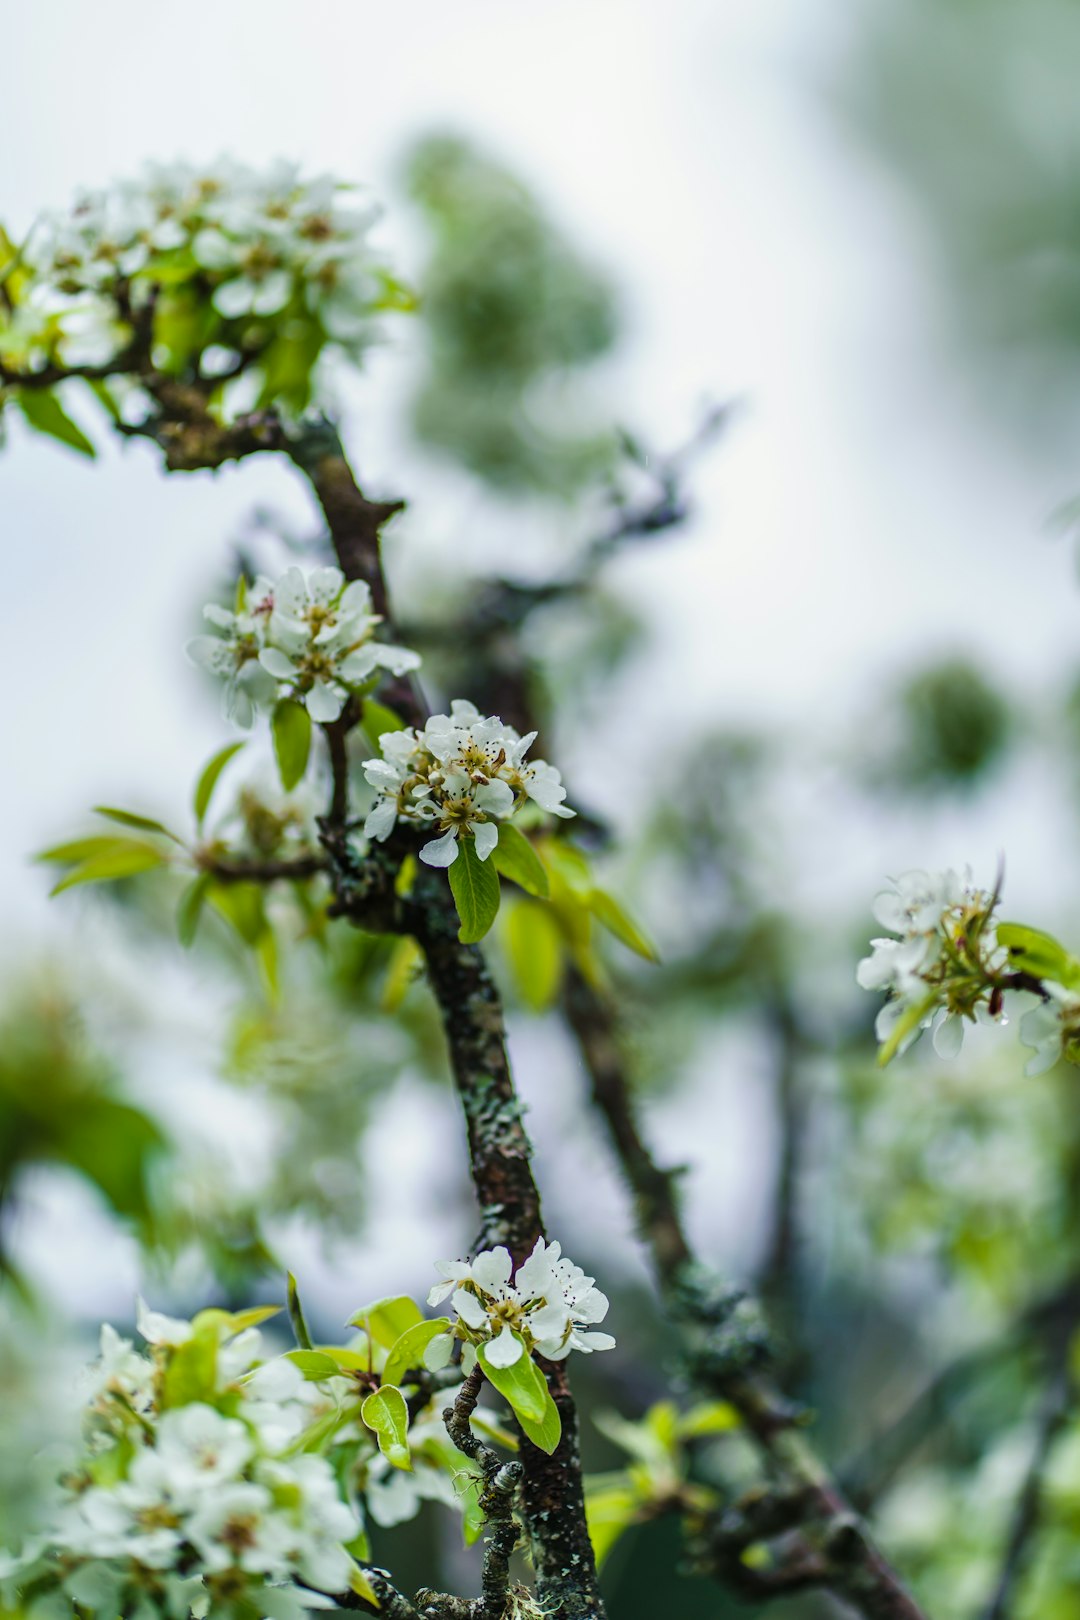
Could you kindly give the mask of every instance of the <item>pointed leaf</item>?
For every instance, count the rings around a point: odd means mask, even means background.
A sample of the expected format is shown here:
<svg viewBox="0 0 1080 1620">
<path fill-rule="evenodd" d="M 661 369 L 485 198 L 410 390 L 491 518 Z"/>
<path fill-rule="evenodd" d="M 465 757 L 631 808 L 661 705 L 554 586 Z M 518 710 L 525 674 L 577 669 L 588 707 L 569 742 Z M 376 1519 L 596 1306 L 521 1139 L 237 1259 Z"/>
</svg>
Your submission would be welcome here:
<svg viewBox="0 0 1080 1620">
<path fill-rule="evenodd" d="M 408 1408 L 400 1389 L 391 1384 L 385 1384 L 365 1398 L 361 1407 L 361 1418 L 364 1424 L 377 1435 L 380 1450 L 395 1467 L 410 1471 L 411 1464 L 408 1440 Z"/>
<path fill-rule="evenodd" d="M 387 1349 L 392 1349 L 402 1335 L 411 1327 L 423 1321 L 423 1314 L 413 1300 L 407 1296 L 387 1296 L 362 1307 L 348 1319 L 348 1325 L 364 1329 L 378 1343 Z"/>
<path fill-rule="evenodd" d="M 372 743 L 376 748 L 382 735 L 404 729 L 404 722 L 393 709 L 370 698 L 364 698 L 361 723 L 365 732 Z"/>
<path fill-rule="evenodd" d="M 313 1346 L 300 1300 L 297 1282 L 293 1273 L 287 1272 L 287 1303 L 290 1322 L 298 1345 L 303 1349 L 310 1350 Z"/>
<path fill-rule="evenodd" d="M 550 889 L 547 873 L 539 856 L 531 843 L 512 823 L 504 822 L 499 825 L 499 841 L 490 858 L 501 874 L 517 884 L 528 893 L 542 899 L 548 898 Z"/>
<path fill-rule="evenodd" d="M 627 947 L 647 960 L 659 964 L 660 958 L 657 948 L 616 899 L 606 891 L 594 887 L 590 893 L 588 901 L 589 908 L 598 921 Z"/>
<path fill-rule="evenodd" d="M 522 1353 L 518 1360 L 508 1367 L 493 1366 L 488 1359 L 488 1347 L 485 1343 L 478 1348 L 478 1359 L 488 1380 L 507 1401 L 520 1421 L 523 1417 L 537 1425 L 544 1419 L 549 1394 L 544 1376 L 525 1348 L 520 1335 L 513 1335 L 522 1346 Z"/>
<path fill-rule="evenodd" d="M 53 390 L 35 389 L 22 389 L 15 395 L 15 401 L 28 425 L 35 431 L 47 436 L 92 459 L 96 456 L 95 447 L 82 430 L 67 414 Z"/>
<path fill-rule="evenodd" d="M 396 939 L 390 954 L 381 1000 L 382 1009 L 391 1014 L 399 1009 L 409 989 L 422 971 L 424 959 L 421 949 L 416 940 L 407 934 Z"/>
<path fill-rule="evenodd" d="M 481 861 L 477 854 L 473 837 L 461 835 L 458 840 L 458 855 L 448 869 L 450 885 L 461 924 L 458 938 L 465 943 L 476 943 L 486 935 L 499 910 L 500 890 L 498 875 L 491 860 Z"/>
<path fill-rule="evenodd" d="M 177 843 L 181 843 L 180 839 L 159 821 L 118 808 L 102 806 L 94 806 L 94 813 L 122 825 L 143 831 L 160 834 Z"/>
<path fill-rule="evenodd" d="M 542 1012 L 550 1008 L 558 994 L 562 977 L 563 951 L 562 935 L 556 917 L 550 907 L 530 902 L 519 902 L 509 909 L 504 930 L 508 958 L 515 985 L 523 1002 L 533 1011 Z"/>
<path fill-rule="evenodd" d="M 322 1381 L 339 1375 L 341 1370 L 337 1361 L 330 1355 L 319 1351 L 302 1348 L 286 1352 L 284 1357 L 299 1369 L 307 1381 Z"/>
<path fill-rule="evenodd" d="M 197 825 L 201 827 L 219 777 L 229 762 L 246 745 L 242 740 L 227 745 L 212 756 L 198 778 L 193 797 L 193 807 Z"/>
<path fill-rule="evenodd" d="M 1007 922 L 997 925 L 997 942 L 1006 947 L 1009 954 L 1009 965 L 1014 970 L 1026 972 L 1041 979 L 1046 979 L 1070 989 L 1080 988 L 1080 962 L 1065 949 L 1054 937 L 1043 931 L 1016 923 Z"/>
<path fill-rule="evenodd" d="M 203 906 L 211 880 L 210 874 L 202 873 L 186 888 L 178 904 L 177 917 L 177 929 L 180 942 L 185 949 L 190 947 L 195 939 Z"/>
<path fill-rule="evenodd" d="M 554 1453 L 561 1437 L 561 1419 L 556 1405 L 545 1384 L 545 1407 L 543 1415 L 537 1422 L 519 1410 L 515 1413 L 524 1433 L 535 1446 L 549 1455 Z"/>
<path fill-rule="evenodd" d="M 305 705 L 292 699 L 283 699 L 276 704 L 272 714 L 271 725 L 275 754 L 282 785 L 286 792 L 291 792 L 303 777 L 307 767 L 310 751 L 312 725 L 310 716 Z"/>
<path fill-rule="evenodd" d="M 446 1318 L 417 1322 L 402 1334 L 393 1345 L 382 1372 L 383 1382 L 397 1385 L 401 1383 L 408 1372 L 424 1366 L 424 1352 L 433 1339 L 447 1332 L 449 1324 Z"/>
<path fill-rule="evenodd" d="M 88 883 L 109 882 L 136 875 L 165 864 L 165 858 L 161 851 L 151 846 L 134 841 L 125 841 L 124 847 L 92 856 L 78 864 L 57 883 L 49 893 L 54 896 L 72 887 Z"/>
</svg>

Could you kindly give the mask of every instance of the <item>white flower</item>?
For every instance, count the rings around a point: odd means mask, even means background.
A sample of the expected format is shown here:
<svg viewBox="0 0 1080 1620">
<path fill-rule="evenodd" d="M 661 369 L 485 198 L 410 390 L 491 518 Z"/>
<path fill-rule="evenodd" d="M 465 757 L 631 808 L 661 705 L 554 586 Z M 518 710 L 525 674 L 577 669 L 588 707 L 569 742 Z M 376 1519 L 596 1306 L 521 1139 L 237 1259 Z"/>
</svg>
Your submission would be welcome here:
<svg viewBox="0 0 1080 1620">
<path fill-rule="evenodd" d="M 398 676 L 419 667 L 420 658 L 413 650 L 376 641 L 373 636 L 381 618 L 372 611 L 369 587 L 359 580 L 348 583 L 337 567 L 320 567 L 306 575 L 294 566 L 275 581 L 262 578 L 242 594 L 243 604 L 234 612 L 210 603 L 203 613 L 222 634 L 197 638 L 186 649 L 193 661 L 226 679 L 225 713 L 239 724 L 250 726 L 255 710 L 286 696 L 305 703 L 313 719 L 326 724 L 338 718 L 350 694 L 368 688 L 383 668 Z"/>
<path fill-rule="evenodd" d="M 207 1573 L 216 1574 L 237 1567 L 245 1572 L 284 1577 L 289 1573 L 289 1525 L 274 1509 L 272 1493 L 263 1485 L 241 1481 L 228 1483 L 207 1492 L 185 1526 L 186 1537 L 196 1549 Z"/>
<path fill-rule="evenodd" d="M 587 1330 L 604 1319 L 610 1306 L 607 1298 L 581 1269 L 562 1256 L 560 1245 L 540 1238 L 511 1281 L 513 1266 L 509 1251 L 503 1246 L 479 1253 L 474 1260 L 436 1263 L 442 1279 L 429 1293 L 428 1304 L 440 1303 L 452 1291 L 452 1306 L 466 1331 L 462 1335 L 470 1345 L 486 1341 L 486 1357 L 492 1365 L 506 1367 L 519 1360 L 524 1346 L 554 1360 L 563 1359 L 573 1348 L 587 1353 L 614 1347 L 614 1337 Z"/>
<path fill-rule="evenodd" d="M 876 897 L 873 908 L 876 919 L 902 937 L 873 939 L 872 954 L 859 962 L 856 974 L 858 985 L 869 990 L 885 990 L 890 996 L 878 1013 L 874 1029 L 882 1046 L 894 1039 L 902 1022 L 906 1023 L 900 1051 L 913 1042 L 922 1028 L 933 1026 L 933 1044 L 939 1056 L 954 1057 L 961 1048 L 966 1020 L 1000 1017 L 1000 976 L 1008 955 L 998 944 L 991 916 L 996 897 L 974 888 L 969 872 L 962 876 L 950 869 L 936 875 L 912 870 Z"/>
<path fill-rule="evenodd" d="M 247 1427 L 238 1420 L 224 1417 L 214 1408 L 201 1403 L 192 1403 L 162 1415 L 158 1424 L 154 1453 L 143 1452 L 133 1467 L 133 1477 L 140 1461 L 153 1455 L 157 1466 L 168 1480 L 172 1491 L 178 1498 L 196 1501 L 201 1491 L 238 1475 L 253 1455 L 254 1446 Z"/>
<path fill-rule="evenodd" d="M 522 736 L 495 716 L 482 717 L 472 703 L 461 699 L 453 701 L 450 714 L 432 715 L 421 732 L 409 729 L 380 736 L 381 757 L 364 761 L 365 778 L 378 794 L 365 822 L 365 836 L 380 841 L 387 839 L 398 821 L 429 824 L 439 835 L 420 847 L 420 858 L 431 866 L 447 867 L 457 858 L 461 836 L 472 837 L 478 857 L 486 861 L 498 843 L 498 822 L 509 819 L 530 797 L 542 809 L 566 818 L 575 813 L 563 805 L 565 793 L 558 770 L 541 760 L 526 764 L 523 757 L 537 733 Z"/>
<path fill-rule="evenodd" d="M 1036 1076 L 1048 1070 L 1063 1056 L 1074 1057 L 1077 1039 L 1080 1035 L 1080 1004 L 1064 987 L 1049 982 L 1045 986 L 1048 998 L 1026 1012 L 1020 1020 L 1019 1031 L 1022 1043 L 1034 1050 L 1026 1065 L 1025 1075 Z"/>
</svg>

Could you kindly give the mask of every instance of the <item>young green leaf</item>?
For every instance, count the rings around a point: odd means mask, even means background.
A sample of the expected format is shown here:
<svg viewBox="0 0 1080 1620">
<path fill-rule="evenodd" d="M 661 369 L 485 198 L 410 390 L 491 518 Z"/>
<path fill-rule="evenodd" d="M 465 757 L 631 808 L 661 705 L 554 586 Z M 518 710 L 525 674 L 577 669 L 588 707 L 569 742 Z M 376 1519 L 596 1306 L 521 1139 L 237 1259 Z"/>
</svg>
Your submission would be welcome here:
<svg viewBox="0 0 1080 1620">
<path fill-rule="evenodd" d="M 598 1568 L 602 1568 L 607 1557 L 620 1536 L 638 1521 L 641 1499 L 630 1483 L 628 1474 L 620 1473 L 604 1479 L 612 1481 L 597 1488 L 586 1488 L 586 1521 Z"/>
<path fill-rule="evenodd" d="M 162 835 L 179 844 L 181 840 L 159 821 L 114 807 L 94 806 L 94 813 L 119 824 L 138 830 Z"/>
<path fill-rule="evenodd" d="M 535 897 L 548 899 L 550 888 L 547 873 L 539 856 L 531 843 L 512 823 L 504 822 L 499 825 L 499 841 L 490 858 L 495 864 L 500 873 Z"/>
<path fill-rule="evenodd" d="M 522 1346 L 522 1352 L 517 1361 L 506 1367 L 494 1366 L 489 1361 L 487 1344 L 478 1348 L 478 1359 L 487 1379 L 507 1401 L 520 1421 L 524 1418 L 537 1425 L 544 1419 L 549 1392 L 544 1377 L 524 1346 L 524 1341 L 517 1334 L 513 1335 Z"/>
<path fill-rule="evenodd" d="M 212 756 L 201 773 L 196 784 L 193 799 L 193 808 L 197 825 L 201 828 L 219 777 L 232 758 L 246 745 L 242 740 L 227 745 Z"/>
<path fill-rule="evenodd" d="M 286 792 L 292 791 L 303 777 L 307 767 L 310 751 L 312 725 L 309 713 L 304 705 L 292 699 L 283 699 L 277 703 L 273 711 L 271 725 L 275 754 L 282 785 Z"/>
<path fill-rule="evenodd" d="M 481 861 L 477 854 L 473 837 L 461 835 L 458 840 L 458 855 L 448 869 L 450 884 L 460 921 L 459 938 L 463 943 L 476 943 L 486 935 L 498 912 L 500 900 L 499 878 L 491 860 Z"/>
<path fill-rule="evenodd" d="M 247 882 L 225 883 L 213 878 L 207 892 L 207 898 L 214 907 L 231 925 L 246 944 L 252 947 L 257 945 L 266 927 L 264 893 L 258 884 Z"/>
<path fill-rule="evenodd" d="M 394 710 L 369 698 L 364 698 L 362 713 L 362 726 L 373 746 L 377 748 L 381 735 L 404 729 L 404 723 Z"/>
<path fill-rule="evenodd" d="M 136 875 L 165 864 L 165 856 L 155 847 L 132 840 L 116 840 L 117 847 L 109 851 L 102 851 L 82 861 L 64 876 L 50 891 L 51 897 L 75 886 L 88 883 L 109 882 Z"/>
<path fill-rule="evenodd" d="M 505 942 L 514 983 L 523 1002 L 533 1011 L 540 1013 L 551 1007 L 557 997 L 562 977 L 563 955 L 562 937 L 557 920 L 550 907 L 522 900 L 509 908 L 504 928 Z"/>
<path fill-rule="evenodd" d="M 422 951 L 415 939 L 407 935 L 402 935 L 395 941 L 390 954 L 380 1005 L 385 1012 L 394 1013 L 399 1009 L 409 989 L 421 972 L 424 960 Z"/>
<path fill-rule="evenodd" d="M 180 943 L 186 949 L 194 943 L 202 910 L 211 881 L 210 873 L 202 873 L 195 878 L 185 890 L 179 901 L 177 913 L 177 930 Z"/>
<path fill-rule="evenodd" d="M 381 1451 L 394 1466 L 404 1470 L 411 1470 L 411 1464 L 408 1440 L 408 1407 L 400 1390 L 392 1384 L 383 1383 L 380 1388 L 366 1397 L 361 1406 L 361 1418 L 364 1424 L 376 1434 Z"/>
<path fill-rule="evenodd" d="M 365 1329 L 374 1340 L 385 1348 L 392 1349 L 407 1330 L 415 1325 L 424 1321 L 423 1314 L 412 1299 L 407 1296 L 387 1296 L 362 1307 L 349 1318 L 348 1325 Z"/>
<path fill-rule="evenodd" d="M 290 1321 L 298 1346 L 302 1349 L 311 1350 L 312 1342 L 301 1303 L 296 1278 L 292 1272 L 287 1272 L 287 1305 Z"/>
<path fill-rule="evenodd" d="M 285 1352 L 285 1358 L 294 1364 L 307 1381 L 320 1381 L 340 1375 L 339 1363 L 331 1356 L 319 1351 L 307 1349 L 298 1349 Z"/>
<path fill-rule="evenodd" d="M 50 847 L 38 853 L 35 859 L 48 864 L 71 865 L 129 848 L 134 841 L 126 837 L 114 834 L 99 834 Z M 137 847 L 148 847 L 139 842 Z"/>
<path fill-rule="evenodd" d="M 425 1366 L 425 1353 L 432 1341 L 447 1334 L 447 1319 L 440 1318 L 416 1323 L 401 1334 L 392 1347 L 382 1372 L 383 1382 L 399 1385 L 408 1372 Z"/>
<path fill-rule="evenodd" d="M 539 1449 L 550 1455 L 554 1453 L 561 1437 L 561 1419 L 554 1401 L 545 1385 L 545 1410 L 538 1422 L 520 1411 L 515 1414 L 523 1431 L 531 1442 Z"/>
<path fill-rule="evenodd" d="M 1005 922 L 997 926 L 997 941 L 1008 949 L 1009 965 L 1013 970 L 1026 972 L 1041 979 L 1046 979 L 1070 989 L 1080 988 L 1080 962 L 1065 949 L 1054 937 L 1043 931 L 1016 923 Z"/>
<path fill-rule="evenodd" d="M 630 949 L 647 960 L 658 964 L 661 958 L 654 944 L 614 897 L 602 889 L 593 888 L 588 897 L 589 908 L 599 923 Z"/>
<path fill-rule="evenodd" d="M 350 1575 L 350 1587 L 355 1594 L 376 1610 L 381 1610 L 382 1605 L 377 1592 L 367 1573 L 360 1565 L 356 1565 Z"/>
<path fill-rule="evenodd" d="M 53 391 L 42 389 L 23 389 L 16 394 L 15 401 L 28 425 L 35 431 L 47 436 L 92 459 L 96 456 L 95 447 L 82 430 L 67 414 Z"/>
</svg>

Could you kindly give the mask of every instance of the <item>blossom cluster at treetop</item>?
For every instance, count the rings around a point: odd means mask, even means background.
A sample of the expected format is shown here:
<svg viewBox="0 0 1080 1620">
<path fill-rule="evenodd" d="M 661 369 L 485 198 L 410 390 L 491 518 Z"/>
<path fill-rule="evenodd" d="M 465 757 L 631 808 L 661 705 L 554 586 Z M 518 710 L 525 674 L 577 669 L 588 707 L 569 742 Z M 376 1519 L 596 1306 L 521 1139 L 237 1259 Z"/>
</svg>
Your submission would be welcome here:
<svg viewBox="0 0 1080 1620">
<path fill-rule="evenodd" d="M 284 696 L 304 703 L 313 720 L 326 723 L 336 720 L 350 695 L 369 687 L 381 669 L 399 675 L 419 667 L 420 656 L 409 649 L 374 640 L 380 617 L 373 612 L 370 589 L 361 581 L 348 582 L 338 567 L 317 568 L 306 575 L 294 566 L 274 581 L 260 575 L 251 586 L 241 579 L 235 608 L 227 609 L 215 603 L 207 604 L 203 615 L 222 633 L 195 638 L 187 647 L 191 659 L 225 680 L 225 713 L 242 727 L 251 726 L 256 709 L 268 708 Z"/>
<path fill-rule="evenodd" d="M 934 1048 L 941 1057 L 955 1057 L 962 1045 L 965 1022 L 1005 1022 L 1004 999 L 1007 992 L 1035 993 L 1041 1000 L 1020 1018 L 1020 1039 L 1035 1051 L 1025 1070 L 1031 1076 L 1048 1068 L 1062 1056 L 1076 1062 L 1080 1056 L 1080 963 L 1047 933 L 1016 923 L 997 922 L 1000 883 L 992 893 L 975 887 L 970 873 L 950 869 L 932 874 L 917 869 L 904 874 L 874 900 L 874 917 L 895 936 L 873 939 L 872 954 L 858 963 L 857 980 L 864 989 L 888 992 L 875 1023 L 883 1063 L 912 1043 L 923 1028 L 932 1028 Z"/>
<path fill-rule="evenodd" d="M 525 755 L 537 732 L 521 735 L 496 716 L 482 717 L 476 707 L 466 700 L 454 700 L 450 715 L 432 715 L 421 732 L 410 728 L 380 736 L 381 757 L 364 762 L 365 777 L 379 795 L 363 826 L 367 837 L 384 841 L 398 822 L 427 825 L 439 835 L 422 846 L 420 856 L 429 866 L 448 867 L 456 860 L 461 836 L 471 836 L 480 861 L 488 859 L 499 840 L 498 826 L 530 799 L 543 811 L 564 818 L 575 813 L 563 804 L 566 796 L 559 771 L 541 759 L 526 763 Z"/>
<path fill-rule="evenodd" d="M 41 214 L 17 252 L 10 247 L 5 279 L 8 299 L 0 305 L 0 361 L 29 376 L 49 365 L 105 367 L 123 354 L 141 312 L 152 308 L 157 363 L 174 372 L 194 348 L 226 374 L 271 341 L 274 324 L 293 319 L 310 352 L 309 365 L 327 338 L 353 349 L 368 333 L 373 313 L 387 301 L 388 279 L 373 259 L 367 236 L 379 212 L 370 202 L 326 174 L 306 179 L 294 163 L 278 163 L 260 171 L 226 159 L 201 169 L 184 163 L 149 166 L 141 177 L 78 196 L 71 209 Z"/>
</svg>

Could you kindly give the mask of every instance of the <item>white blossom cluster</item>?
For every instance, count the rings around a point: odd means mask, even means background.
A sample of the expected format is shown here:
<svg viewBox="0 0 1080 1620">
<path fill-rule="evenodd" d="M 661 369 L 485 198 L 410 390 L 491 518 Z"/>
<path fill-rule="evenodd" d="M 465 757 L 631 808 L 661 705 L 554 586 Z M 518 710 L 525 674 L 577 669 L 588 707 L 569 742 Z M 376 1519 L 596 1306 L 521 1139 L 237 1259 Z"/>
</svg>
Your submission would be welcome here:
<svg viewBox="0 0 1080 1620">
<path fill-rule="evenodd" d="M 65 1473 L 50 1527 L 0 1566 L 11 1603 L 17 1591 L 27 1612 L 68 1614 L 72 1607 L 109 1616 L 230 1617 L 257 1614 L 276 1620 L 303 1620 L 309 1610 L 335 1608 L 331 1595 L 348 1591 L 355 1564 L 345 1546 L 361 1532 L 357 1516 L 342 1499 L 329 1461 L 294 1445 L 328 1399 L 286 1359 L 260 1363 L 260 1333 L 221 1312 L 208 1312 L 188 1323 L 148 1311 L 140 1302 L 139 1331 L 151 1348 L 144 1354 L 106 1325 L 101 1332 L 101 1357 L 93 1370 L 82 1453 Z"/>
<path fill-rule="evenodd" d="M 616 1340 L 609 1334 L 591 1330 L 606 1317 L 610 1302 L 584 1271 L 562 1255 L 559 1243 L 538 1239 L 531 1254 L 513 1274 L 512 1256 L 503 1245 L 478 1253 L 474 1259 L 438 1262 L 435 1267 L 442 1280 L 429 1291 L 428 1304 L 435 1305 L 449 1297 L 458 1319 L 458 1333 L 465 1341 L 462 1365 L 466 1373 L 474 1363 L 476 1348 L 484 1344 L 486 1359 L 495 1367 L 511 1367 L 523 1354 L 535 1351 L 551 1360 L 562 1360 L 574 1349 L 587 1353 L 613 1348 Z"/>
<path fill-rule="evenodd" d="M 221 634 L 195 638 L 186 649 L 192 660 L 225 680 L 225 713 L 239 725 L 250 727 L 256 709 L 270 706 L 284 696 L 304 703 L 313 720 L 326 723 L 337 719 L 349 696 L 369 686 L 382 668 L 398 676 L 420 666 L 418 653 L 373 639 L 380 617 L 373 612 L 369 587 L 361 581 L 347 582 L 338 567 L 319 567 L 307 575 L 293 566 L 276 580 L 259 577 L 250 588 L 244 585 L 233 611 L 212 603 L 204 607 L 204 615 Z"/>
<path fill-rule="evenodd" d="M 379 211 L 328 175 L 305 179 L 294 164 L 281 162 L 261 171 L 224 159 L 204 169 L 181 163 L 148 167 L 140 178 L 79 196 L 70 210 L 42 215 L 22 248 L 19 266 L 29 272 L 9 322 L 0 320 L 0 355 L 32 370 L 54 357 L 69 365 L 107 365 L 130 337 L 129 317 L 152 298 L 156 286 L 172 289 L 190 279 L 209 291 L 211 306 L 225 322 L 243 322 L 293 313 L 314 318 L 330 339 L 351 346 L 363 338 L 383 289 L 366 239 Z"/>
<path fill-rule="evenodd" d="M 898 1046 L 901 1050 L 916 1038 L 922 1028 L 933 1026 L 933 1044 L 940 1057 L 954 1056 L 961 1048 L 965 1020 L 999 1017 L 1000 992 L 995 999 L 995 984 L 1007 962 L 1007 952 L 997 942 L 993 919 L 995 896 L 974 887 L 969 871 L 962 876 L 952 869 L 934 875 L 916 870 L 904 874 L 874 900 L 875 919 L 898 936 L 872 940 L 872 953 L 858 964 L 857 981 L 865 990 L 887 990 L 889 997 L 878 1014 L 875 1029 L 879 1041 L 886 1044 L 902 1022 L 908 1026 Z"/>
<path fill-rule="evenodd" d="M 453 700 L 450 715 L 433 715 L 421 731 L 409 728 L 379 736 L 382 756 L 364 762 L 365 777 L 378 795 L 363 827 L 367 837 L 385 841 L 399 821 L 429 826 L 435 837 L 421 847 L 420 858 L 433 867 L 448 867 L 457 857 L 460 837 L 472 836 L 479 859 L 487 860 L 498 843 L 498 827 L 529 799 L 547 813 L 567 818 L 575 813 L 564 805 L 566 794 L 558 770 L 540 759 L 526 763 L 525 756 L 537 733 L 522 735 L 495 716 L 483 717 L 470 701 Z"/>
</svg>

